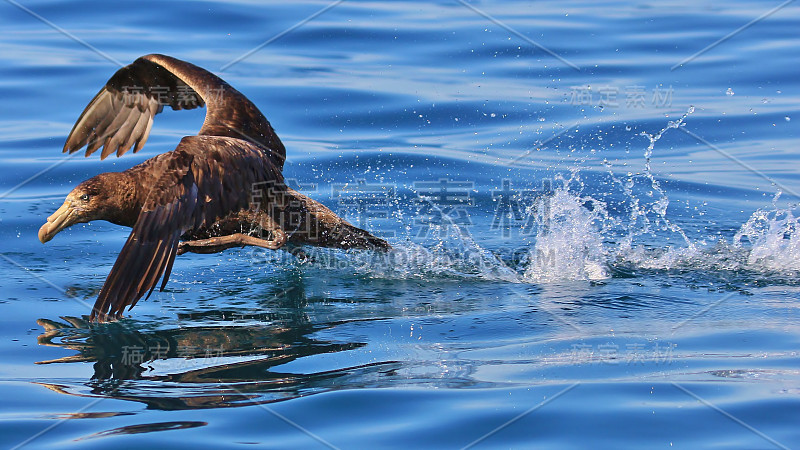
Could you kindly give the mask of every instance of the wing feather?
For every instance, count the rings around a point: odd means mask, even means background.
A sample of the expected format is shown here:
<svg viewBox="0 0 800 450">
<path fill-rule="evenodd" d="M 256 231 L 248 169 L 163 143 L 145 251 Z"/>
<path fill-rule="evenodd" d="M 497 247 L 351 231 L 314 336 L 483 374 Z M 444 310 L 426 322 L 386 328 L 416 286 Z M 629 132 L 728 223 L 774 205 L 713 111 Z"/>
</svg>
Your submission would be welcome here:
<svg viewBox="0 0 800 450">
<path fill-rule="evenodd" d="M 142 134 L 137 142 L 136 146 L 134 150 L 134 153 L 139 151 L 145 144 L 148 138 L 153 124 L 153 120 L 156 113 L 151 106 L 151 112 L 147 116 L 147 124 Z"/>
<path fill-rule="evenodd" d="M 154 116 L 161 112 L 164 106 L 170 106 L 173 110 L 192 109 L 207 105 L 206 117 L 200 130 L 199 135 L 232 137 L 246 140 L 264 148 L 274 164 L 282 169 L 285 158 L 285 148 L 267 120 L 254 104 L 242 94 L 215 75 L 197 66 L 165 55 L 153 54 L 141 57 L 117 71 L 83 111 L 69 135 L 64 146 L 64 152 L 74 153 L 87 146 L 85 156 L 89 156 L 102 146 L 101 160 L 115 152 L 121 157 L 132 147 L 136 153 L 143 147 L 150 133 Z"/>
<path fill-rule="evenodd" d="M 110 148 L 110 152 L 115 152 L 119 155 L 123 154 L 130 148 L 129 144 L 126 149 L 125 143 L 129 140 L 134 139 L 133 131 L 139 121 L 145 114 L 134 106 L 125 120 L 120 126 L 118 130 L 112 137 L 103 152 L 104 155 Z"/>
<path fill-rule="evenodd" d="M 126 124 L 130 121 L 132 116 L 138 118 L 139 112 L 135 106 L 131 106 L 125 105 L 113 120 L 104 133 L 99 139 L 104 140 L 103 149 L 101 155 L 101 159 L 105 159 L 110 154 L 116 152 L 119 145 L 119 141 L 127 137 L 125 129 Z"/>
<path fill-rule="evenodd" d="M 144 131 L 147 127 L 149 120 L 149 114 L 139 114 L 137 119 L 131 130 L 127 139 L 117 152 L 117 156 L 120 156 L 126 152 L 140 140 Z"/>
<path fill-rule="evenodd" d="M 82 147 L 88 143 L 95 130 L 105 122 L 105 126 L 114 118 L 112 97 L 105 90 L 101 90 L 88 106 L 76 123 L 76 124 L 64 147 L 74 148 L 78 148 Z"/>
</svg>

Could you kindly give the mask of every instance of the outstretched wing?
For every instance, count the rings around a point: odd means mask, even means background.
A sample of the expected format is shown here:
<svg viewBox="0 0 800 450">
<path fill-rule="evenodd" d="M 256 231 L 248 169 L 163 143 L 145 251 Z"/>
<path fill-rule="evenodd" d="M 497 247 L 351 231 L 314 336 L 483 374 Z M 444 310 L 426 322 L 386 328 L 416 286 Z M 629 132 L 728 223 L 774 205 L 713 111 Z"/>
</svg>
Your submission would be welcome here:
<svg viewBox="0 0 800 450">
<path fill-rule="evenodd" d="M 189 227 L 194 223 L 198 204 L 198 189 L 192 165 L 193 158 L 191 154 L 172 153 L 176 156 L 170 165 L 175 166 L 173 171 L 165 173 L 154 187 L 147 199 L 146 204 L 104 284 L 92 310 L 91 319 L 105 321 L 108 315 L 119 317 L 126 305 L 132 305 L 147 293 L 151 293 L 161 275 L 166 272 L 164 283 L 167 279 L 177 251 L 181 230 Z"/>
<path fill-rule="evenodd" d="M 101 160 L 115 151 L 119 157 L 133 147 L 135 153 L 143 147 L 149 135 L 155 115 L 162 111 L 164 106 L 171 106 L 174 110 L 191 109 L 207 105 L 207 113 L 199 135 L 224 136 L 247 140 L 268 150 L 268 157 L 281 169 L 285 158 L 285 148 L 267 120 L 252 102 L 220 78 L 204 69 L 187 62 L 163 55 L 152 54 L 141 57 L 117 71 L 84 110 L 69 135 L 64 147 L 64 152 L 73 153 L 86 146 L 87 157 L 102 147 Z"/>
<path fill-rule="evenodd" d="M 149 296 L 162 276 L 161 290 L 168 280 L 176 254 L 180 237 L 187 231 L 211 224 L 219 218 L 249 206 L 252 197 L 251 190 L 254 184 L 272 180 L 282 181 L 280 170 L 263 156 L 263 149 L 240 140 L 222 137 L 193 136 L 184 138 L 175 151 L 158 156 L 156 163 L 161 165 L 163 174 L 152 188 L 134 227 L 103 286 L 92 311 L 91 318 L 103 320 L 110 316 L 119 317 L 126 306 L 133 307 L 145 294 Z"/>
</svg>

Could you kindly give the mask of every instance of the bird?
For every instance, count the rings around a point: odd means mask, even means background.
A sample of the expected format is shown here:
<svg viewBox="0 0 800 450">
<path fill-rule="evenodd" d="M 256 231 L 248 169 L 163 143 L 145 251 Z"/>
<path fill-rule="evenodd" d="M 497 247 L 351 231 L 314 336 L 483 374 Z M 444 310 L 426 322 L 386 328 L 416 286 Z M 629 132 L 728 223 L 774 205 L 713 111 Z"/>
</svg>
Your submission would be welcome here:
<svg viewBox="0 0 800 450">
<path fill-rule="evenodd" d="M 250 245 L 279 250 L 288 244 L 389 251 L 392 247 L 386 241 L 350 224 L 320 203 L 288 187 L 282 174 L 287 151 L 270 123 L 250 100 L 218 76 L 194 64 L 162 54 L 148 54 L 115 72 L 83 111 L 67 138 L 62 152 L 72 154 L 85 147 L 86 158 L 101 149 L 100 158 L 104 159 L 115 152 L 119 158 L 131 149 L 136 153 L 145 145 L 155 118 L 167 105 L 175 110 L 206 108 L 205 119 L 197 135 L 183 137 L 175 149 L 155 156 L 125 171 L 101 173 L 77 185 L 38 231 L 39 240 L 45 244 L 61 231 L 77 223 L 103 220 L 132 229 L 99 293 L 89 318 L 93 323 L 120 320 L 126 307 L 130 311 L 142 297 L 151 295 L 160 279 L 160 290 L 164 291 L 177 255 L 185 253 L 215 253 L 229 248 Z"/>
</svg>

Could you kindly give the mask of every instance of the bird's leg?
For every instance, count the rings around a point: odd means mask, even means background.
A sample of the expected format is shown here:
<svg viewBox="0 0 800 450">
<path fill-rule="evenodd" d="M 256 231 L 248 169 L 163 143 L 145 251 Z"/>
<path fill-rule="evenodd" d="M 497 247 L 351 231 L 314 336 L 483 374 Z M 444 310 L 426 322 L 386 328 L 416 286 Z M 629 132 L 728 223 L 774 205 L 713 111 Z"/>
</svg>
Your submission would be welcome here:
<svg viewBox="0 0 800 450">
<path fill-rule="evenodd" d="M 269 240 L 241 233 L 236 233 L 228 235 L 197 240 L 185 241 L 180 243 L 178 249 L 178 254 L 182 254 L 187 252 L 200 253 L 216 253 L 233 247 L 256 246 L 275 250 L 280 248 L 287 242 L 287 235 L 272 218 L 265 214 L 259 214 L 259 224 L 263 229 L 271 232 L 274 238 Z"/>
<path fill-rule="evenodd" d="M 178 250 L 178 254 L 182 254 L 187 252 L 200 253 L 217 253 L 232 247 L 256 246 L 275 250 L 280 248 L 284 244 L 286 239 L 284 234 L 281 230 L 273 240 L 267 240 L 239 233 L 206 239 L 180 242 Z"/>
</svg>

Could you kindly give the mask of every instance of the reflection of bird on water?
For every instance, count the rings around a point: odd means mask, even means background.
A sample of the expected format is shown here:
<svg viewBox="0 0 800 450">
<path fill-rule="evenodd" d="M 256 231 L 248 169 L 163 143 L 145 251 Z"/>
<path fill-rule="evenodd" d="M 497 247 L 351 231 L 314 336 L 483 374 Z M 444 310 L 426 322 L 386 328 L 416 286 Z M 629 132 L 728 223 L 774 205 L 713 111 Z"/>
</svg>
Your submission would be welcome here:
<svg viewBox="0 0 800 450">
<path fill-rule="evenodd" d="M 278 249 L 288 242 L 340 248 L 390 249 L 386 242 L 350 224 L 319 203 L 285 186 L 282 174 L 286 150 L 267 120 L 252 102 L 220 78 L 201 68 L 171 57 L 155 54 L 142 57 L 116 72 L 85 109 L 68 137 L 63 151 L 73 153 L 87 145 L 86 157 L 102 147 L 101 159 L 115 152 L 119 157 L 132 147 L 136 153 L 148 138 L 154 117 L 167 104 L 175 110 L 207 106 L 206 118 L 197 136 L 184 137 L 174 150 L 154 157 L 124 172 L 103 173 L 81 183 L 68 195 L 64 203 L 39 230 L 39 238 L 44 244 L 60 231 L 76 223 L 103 220 L 133 228 L 98 296 L 90 319 L 103 321 L 121 317 L 125 307 L 133 307 L 140 298 L 151 294 L 160 278 L 162 290 L 169 277 L 176 255 L 186 252 L 211 253 L 237 246 L 250 245 Z"/>
<path fill-rule="evenodd" d="M 315 325 L 290 321 L 293 326 L 256 325 L 216 327 L 210 326 L 188 327 L 148 331 L 137 330 L 121 322 L 96 327 L 79 318 L 63 317 L 64 322 L 42 319 L 36 322 L 44 328 L 44 333 L 38 337 L 38 344 L 76 350 L 78 354 L 37 363 L 46 364 L 94 362 L 94 374 L 90 382 L 72 386 L 62 383 L 45 383 L 47 387 L 57 392 L 77 395 L 104 396 L 143 402 L 156 409 L 178 409 L 238 406 L 283 400 L 325 391 L 350 384 L 342 381 L 341 377 L 373 378 L 392 371 L 396 365 L 392 361 L 307 374 L 278 372 L 273 369 L 300 358 L 361 348 L 367 344 L 358 342 L 338 343 L 315 340 L 308 335 L 333 325 Z M 265 317 L 242 317 L 249 321 L 263 321 Z M 124 380 L 141 380 L 143 383 L 119 383 Z"/>
</svg>

